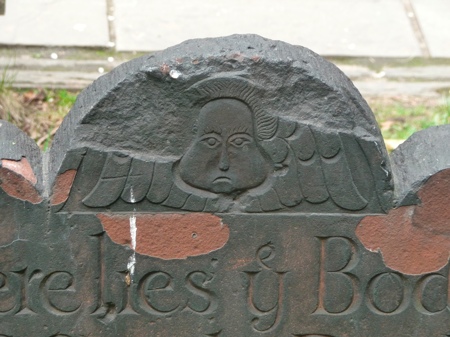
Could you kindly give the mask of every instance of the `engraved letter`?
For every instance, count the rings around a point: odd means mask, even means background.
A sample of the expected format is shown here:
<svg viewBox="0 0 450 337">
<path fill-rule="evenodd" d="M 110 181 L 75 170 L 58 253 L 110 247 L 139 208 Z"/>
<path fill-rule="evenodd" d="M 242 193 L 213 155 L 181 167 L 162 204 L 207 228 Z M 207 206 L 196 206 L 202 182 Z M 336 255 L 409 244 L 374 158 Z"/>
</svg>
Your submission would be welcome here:
<svg viewBox="0 0 450 337">
<path fill-rule="evenodd" d="M 248 294 L 247 299 L 249 310 L 255 317 L 252 322 L 253 329 L 257 332 L 272 332 L 277 328 L 281 321 L 283 315 L 285 291 L 284 290 L 284 279 L 286 272 L 273 271 L 267 263 L 274 258 L 274 249 L 272 245 L 268 244 L 260 248 L 257 253 L 257 260 L 263 269 L 259 271 L 249 271 L 245 272 L 248 280 Z M 266 289 L 278 289 L 276 293 L 267 292 Z M 258 292 L 258 296 L 254 295 Z"/>
<path fill-rule="evenodd" d="M 418 311 L 427 315 L 440 313 L 450 308 L 448 304 L 450 286 L 448 278 L 440 274 L 434 273 L 423 276 L 418 282 L 415 289 L 415 299 L 414 303 Z"/>
<path fill-rule="evenodd" d="M 173 284 L 173 279 L 171 275 L 165 272 L 159 271 L 151 272 L 145 275 L 141 280 L 138 287 L 140 307 L 148 313 L 158 316 L 162 316 L 172 314 L 180 307 L 180 303 L 176 303 L 176 299 L 173 295 L 174 291 Z"/>
<path fill-rule="evenodd" d="M 318 304 L 313 314 L 332 314 L 337 315 L 344 314 L 348 314 L 358 309 L 361 303 L 362 299 L 360 295 L 359 280 L 356 275 L 351 272 L 359 262 L 359 258 L 356 245 L 351 239 L 344 237 L 317 237 L 320 241 L 320 267 L 318 297 Z"/>
<path fill-rule="evenodd" d="M 190 296 L 187 303 L 187 307 L 194 312 L 205 314 L 209 314 L 215 311 L 217 307 L 217 303 L 216 301 L 214 292 L 213 292 L 205 287 L 212 281 L 212 277 L 208 277 L 206 273 L 200 271 L 190 272 L 186 278 L 186 286 L 189 291 L 196 296 L 194 297 Z"/>
<path fill-rule="evenodd" d="M 404 311 L 409 304 L 409 300 L 410 296 L 406 293 L 407 289 L 404 276 L 398 273 L 386 272 L 377 275 L 369 281 L 367 291 L 367 305 L 370 310 L 375 313 L 385 315 L 394 315 Z"/>
<path fill-rule="evenodd" d="M 0 316 L 8 313 L 12 311 L 16 305 L 17 301 L 17 299 L 14 294 L 13 289 L 11 289 L 10 281 L 6 275 L 2 273 L 0 273 Z"/>
<path fill-rule="evenodd" d="M 73 285 L 73 275 L 67 272 L 59 271 L 48 275 L 42 280 L 41 285 L 42 302 L 47 311 L 55 315 L 65 315 L 75 313 L 82 304 L 70 298 L 75 292 Z"/>
</svg>

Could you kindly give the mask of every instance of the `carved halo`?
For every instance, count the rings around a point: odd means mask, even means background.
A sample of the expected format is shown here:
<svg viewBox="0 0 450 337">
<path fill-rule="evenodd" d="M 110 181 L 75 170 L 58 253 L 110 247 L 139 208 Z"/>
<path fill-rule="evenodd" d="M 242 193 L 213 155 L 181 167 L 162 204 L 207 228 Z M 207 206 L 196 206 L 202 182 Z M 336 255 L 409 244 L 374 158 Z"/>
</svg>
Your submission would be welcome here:
<svg viewBox="0 0 450 337">
<path fill-rule="evenodd" d="M 210 101 L 220 98 L 232 98 L 240 100 L 247 104 L 255 115 L 257 135 L 259 140 L 264 140 L 271 139 L 277 131 L 278 121 L 277 117 L 271 115 L 263 111 L 260 94 L 263 90 L 253 82 L 238 76 L 222 75 L 208 78 L 198 82 L 189 88 L 187 92 L 193 92 L 198 98 L 197 102 L 203 105 Z"/>
</svg>

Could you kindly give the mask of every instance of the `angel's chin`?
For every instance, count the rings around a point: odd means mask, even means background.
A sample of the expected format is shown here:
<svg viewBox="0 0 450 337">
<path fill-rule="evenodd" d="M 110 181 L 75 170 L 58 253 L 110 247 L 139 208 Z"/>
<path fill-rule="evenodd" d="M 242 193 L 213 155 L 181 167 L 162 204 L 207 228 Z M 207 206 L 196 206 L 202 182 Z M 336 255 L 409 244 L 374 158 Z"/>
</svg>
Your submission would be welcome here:
<svg viewBox="0 0 450 337">
<path fill-rule="evenodd" d="M 223 194 L 232 193 L 235 189 L 235 187 L 230 178 L 221 177 L 214 180 L 211 187 L 211 191 L 215 193 Z"/>
</svg>

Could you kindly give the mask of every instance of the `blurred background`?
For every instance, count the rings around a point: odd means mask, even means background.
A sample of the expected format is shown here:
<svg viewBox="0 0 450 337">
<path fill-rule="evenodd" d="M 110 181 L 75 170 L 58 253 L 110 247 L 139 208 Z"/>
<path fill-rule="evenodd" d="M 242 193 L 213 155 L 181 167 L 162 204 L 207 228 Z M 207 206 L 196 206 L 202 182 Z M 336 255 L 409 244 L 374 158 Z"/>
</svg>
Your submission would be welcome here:
<svg viewBox="0 0 450 337">
<path fill-rule="evenodd" d="M 79 92 L 97 78 L 123 62 L 142 55 L 164 49 L 187 39 L 222 36 L 240 33 L 251 33 L 309 48 L 334 63 L 350 77 L 374 111 L 390 151 L 416 131 L 434 125 L 450 123 L 450 0 L 218 0 L 7 0 L 0 0 L 0 117 L 17 125 L 37 141 L 41 148 L 46 149 L 63 118 L 73 104 Z"/>
</svg>

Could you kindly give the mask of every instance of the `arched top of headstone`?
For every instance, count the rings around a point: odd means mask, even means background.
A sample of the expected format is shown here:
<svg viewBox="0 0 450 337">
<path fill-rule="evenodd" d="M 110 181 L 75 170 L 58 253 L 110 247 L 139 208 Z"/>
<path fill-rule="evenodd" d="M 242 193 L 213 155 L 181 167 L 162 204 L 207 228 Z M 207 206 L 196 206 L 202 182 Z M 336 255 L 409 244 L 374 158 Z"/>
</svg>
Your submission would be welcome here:
<svg viewBox="0 0 450 337">
<path fill-rule="evenodd" d="M 328 212 L 347 211 L 377 212 L 390 207 L 391 189 L 389 164 L 381 136 L 372 112 L 350 80 L 336 67 L 308 49 L 252 35 L 234 35 L 229 37 L 188 41 L 164 51 L 128 62 L 98 80 L 82 93 L 58 132 L 51 150 L 50 181 L 70 169 L 78 169 L 82 157 L 86 166 L 91 156 L 98 157 L 90 166 L 94 180 L 83 182 L 86 194 L 77 197 L 84 205 L 70 207 L 109 207 L 119 201 L 118 209 L 127 209 L 127 204 L 142 205 L 145 198 L 158 209 L 180 209 L 195 211 L 232 211 L 258 212 L 296 210 Z M 146 205 L 144 210 L 154 210 L 153 206 Z"/>
<path fill-rule="evenodd" d="M 11 196 L 17 199 L 30 201 L 32 203 L 38 203 L 42 201 L 41 195 L 44 193 L 44 177 L 42 168 L 42 155 L 40 150 L 36 143 L 23 132 L 15 126 L 3 120 L 0 123 L 0 187 L 4 190 Z"/>
</svg>

